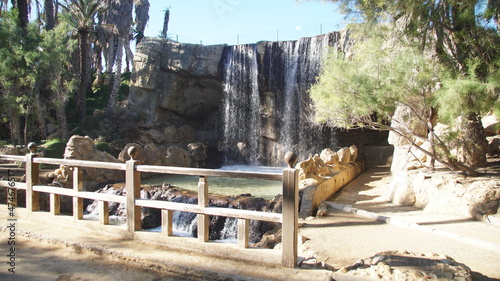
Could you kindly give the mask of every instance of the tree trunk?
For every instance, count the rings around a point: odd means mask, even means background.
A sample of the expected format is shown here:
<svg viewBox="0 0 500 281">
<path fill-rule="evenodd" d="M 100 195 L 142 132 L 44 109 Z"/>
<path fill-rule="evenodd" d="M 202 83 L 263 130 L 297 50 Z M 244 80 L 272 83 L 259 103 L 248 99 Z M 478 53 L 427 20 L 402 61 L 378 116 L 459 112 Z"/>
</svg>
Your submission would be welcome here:
<svg viewBox="0 0 500 281">
<path fill-rule="evenodd" d="M 79 90 L 75 98 L 78 116 L 78 119 L 81 123 L 86 116 L 86 96 L 91 84 L 91 51 L 89 39 L 89 30 L 79 30 L 80 40 L 80 83 Z"/>
<path fill-rule="evenodd" d="M 139 44 L 140 42 L 144 37 L 144 33 L 147 23 L 149 19 L 149 9 L 150 5 L 148 0 L 135 0 L 135 10 L 136 16 L 135 18 L 137 35 L 136 39 L 137 39 L 136 43 Z"/>
<path fill-rule="evenodd" d="M 29 10 L 28 1 L 26 0 L 17 0 L 17 6 L 19 14 L 18 17 L 19 22 L 19 26 L 24 30 L 26 31 L 27 26 L 29 22 Z"/>
<path fill-rule="evenodd" d="M 162 34 L 162 38 L 164 39 L 167 39 L 168 37 L 168 27 L 170 15 L 170 13 L 169 9 L 167 9 L 165 10 L 164 19 Z"/>
<path fill-rule="evenodd" d="M 55 27 L 55 23 L 54 6 L 53 0 L 44 0 L 44 12 L 46 24 L 45 23 L 45 28 L 47 31 L 51 30 Z"/>
<path fill-rule="evenodd" d="M 486 154 L 488 145 L 480 117 L 478 114 L 473 113 L 461 118 L 459 129 L 460 134 L 458 138 L 459 144 L 457 156 L 459 161 L 470 167 L 480 167 L 486 165 Z"/>
<path fill-rule="evenodd" d="M 66 113 L 65 108 L 65 102 L 60 102 L 62 103 L 55 106 L 56 112 L 56 117 L 58 124 L 58 129 L 62 139 L 68 139 L 68 130 Z"/>
<path fill-rule="evenodd" d="M 118 38 L 118 43 L 116 55 L 116 67 L 114 75 L 113 83 L 112 87 L 108 104 L 108 111 L 115 107 L 118 101 L 118 94 L 121 80 L 122 68 L 122 61 L 124 45 L 124 39 L 122 38 Z"/>
<path fill-rule="evenodd" d="M 20 133 L 21 127 L 21 122 L 19 114 L 17 110 L 15 109 L 10 109 L 10 122 L 11 140 L 14 145 L 16 145 L 20 144 L 21 136 L 20 138 L 21 131 Z"/>
</svg>

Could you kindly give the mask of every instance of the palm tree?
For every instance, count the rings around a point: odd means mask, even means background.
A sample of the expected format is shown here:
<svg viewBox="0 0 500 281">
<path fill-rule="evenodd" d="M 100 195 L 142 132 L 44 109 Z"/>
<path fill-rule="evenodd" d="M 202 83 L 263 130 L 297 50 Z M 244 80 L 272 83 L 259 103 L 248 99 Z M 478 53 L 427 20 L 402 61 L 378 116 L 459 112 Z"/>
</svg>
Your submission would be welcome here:
<svg viewBox="0 0 500 281">
<path fill-rule="evenodd" d="M 94 27 L 96 14 L 103 9 L 102 0 L 65 0 L 60 4 L 70 16 L 73 25 L 76 29 L 78 34 L 79 44 L 79 48 L 80 66 L 79 70 L 80 74 L 80 82 L 79 89 L 75 97 L 78 117 L 80 122 L 86 117 L 86 95 L 91 85 L 91 43 L 89 39 L 90 34 Z"/>
<path fill-rule="evenodd" d="M 109 79 L 114 65 L 115 69 L 113 78 L 110 96 L 108 104 L 108 110 L 114 108 L 118 100 L 118 92 L 121 80 L 123 55 L 125 49 L 127 53 L 127 57 L 131 59 L 132 55 L 130 49 L 130 39 L 131 29 L 133 22 L 133 8 L 134 4 L 133 0 L 107 0 L 107 10 L 99 15 L 101 30 L 107 30 L 104 37 L 107 41 L 106 43 L 100 42 L 104 47 L 106 63 L 106 67 Z M 110 82 L 109 80 L 105 82 Z"/>
<path fill-rule="evenodd" d="M 45 24 L 45 28 L 47 31 L 52 30 L 55 26 L 56 22 L 54 6 L 54 0 L 44 0 L 44 6 Z"/>
<path fill-rule="evenodd" d="M 149 19 L 149 9 L 150 5 L 148 0 L 134 0 L 136 17 L 135 18 L 136 25 L 135 30 L 136 34 L 137 32 L 136 39 L 136 44 L 139 44 L 140 42 L 144 37 L 144 33 L 147 23 Z"/>
<path fill-rule="evenodd" d="M 29 22 L 29 7 L 28 0 L 17 0 L 17 8 L 19 12 L 18 18 L 19 24 L 19 25 L 23 31 L 23 34 L 26 35 L 27 31 L 27 26 Z"/>
</svg>

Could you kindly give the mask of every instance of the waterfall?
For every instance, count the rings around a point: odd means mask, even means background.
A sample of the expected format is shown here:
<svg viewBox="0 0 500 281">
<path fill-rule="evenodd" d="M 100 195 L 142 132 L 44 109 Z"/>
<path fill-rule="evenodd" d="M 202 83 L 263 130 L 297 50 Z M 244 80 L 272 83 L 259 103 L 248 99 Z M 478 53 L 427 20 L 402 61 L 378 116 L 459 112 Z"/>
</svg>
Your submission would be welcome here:
<svg viewBox="0 0 500 281">
<path fill-rule="evenodd" d="M 258 87 L 258 80 L 257 59 L 256 44 L 250 45 L 241 45 L 231 46 L 225 49 L 226 54 L 223 63 L 224 66 L 222 75 L 223 79 L 224 95 L 223 107 L 224 125 L 224 147 L 223 149 L 226 153 L 225 163 L 231 163 L 231 160 L 236 160 L 236 163 L 243 161 L 247 164 L 255 165 L 257 160 L 260 131 L 260 124 L 259 115 L 260 101 Z"/>
<path fill-rule="evenodd" d="M 340 36 L 337 32 L 293 41 L 269 42 L 265 41 L 250 45 L 227 46 L 223 55 L 222 74 L 224 88 L 223 117 L 223 149 L 226 164 L 233 164 L 237 163 L 248 164 L 282 165 L 283 155 L 291 149 L 303 159 L 310 157 L 325 147 L 335 146 L 336 138 L 332 129 L 312 124 L 311 100 L 308 93 L 320 73 L 323 59 L 330 46 L 338 46 Z"/>
</svg>

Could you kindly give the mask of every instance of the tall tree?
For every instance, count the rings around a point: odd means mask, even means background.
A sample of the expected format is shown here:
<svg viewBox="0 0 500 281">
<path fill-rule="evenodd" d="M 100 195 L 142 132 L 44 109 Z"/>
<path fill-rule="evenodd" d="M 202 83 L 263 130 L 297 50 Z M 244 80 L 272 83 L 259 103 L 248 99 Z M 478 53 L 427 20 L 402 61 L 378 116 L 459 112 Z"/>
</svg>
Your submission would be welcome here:
<svg viewBox="0 0 500 281">
<path fill-rule="evenodd" d="M 134 0 L 135 8 L 135 30 L 134 30 L 136 34 L 136 44 L 139 44 L 140 42 L 144 37 L 144 33 L 147 23 L 149 20 L 149 9 L 150 5 L 148 0 Z"/>
<path fill-rule="evenodd" d="M 422 51 L 432 51 L 449 73 L 448 83 L 454 81 L 461 86 L 461 80 L 476 81 L 484 84 L 494 72 L 498 72 L 498 66 L 492 67 L 499 56 L 499 48 L 498 17 L 500 1 L 496 0 L 465 0 L 461 1 L 451 0 L 438 0 L 434 1 L 418 0 L 385 0 L 375 1 L 353 0 L 329 0 L 338 4 L 344 12 L 350 15 L 361 16 L 361 21 L 368 23 L 393 22 L 403 26 L 406 35 L 418 40 Z M 480 120 L 480 112 L 474 111 L 475 106 L 463 108 L 460 119 L 461 137 L 464 154 L 458 157 L 472 166 L 482 166 L 486 160 L 486 143 Z M 470 96 L 469 101 L 476 101 L 483 94 L 469 91 L 466 95 L 459 95 L 455 92 L 457 98 Z M 496 31 L 487 23 L 493 21 L 497 24 Z M 450 94 L 457 87 L 448 87 Z M 466 100 L 462 104 L 468 104 Z"/>
<path fill-rule="evenodd" d="M 101 0 L 65 0 L 60 4 L 63 8 L 70 16 L 72 23 L 78 34 L 79 44 L 79 50 L 80 68 L 79 66 L 80 82 L 79 89 L 75 97 L 76 104 L 79 121 L 82 121 L 86 115 L 86 99 L 87 93 L 90 89 L 91 85 L 92 63 L 91 57 L 92 55 L 90 36 L 94 28 L 95 18 L 98 12 L 103 8 Z"/>
<path fill-rule="evenodd" d="M 66 109 L 70 94 L 77 87 L 77 80 L 75 75 L 71 71 L 71 62 L 70 58 L 73 52 L 76 48 L 76 40 L 67 36 L 71 28 L 67 22 L 63 21 L 57 25 L 53 30 L 42 32 L 42 39 L 39 47 L 44 51 L 39 54 L 40 57 L 37 71 L 43 80 L 50 97 L 50 105 L 56 111 L 57 128 L 60 136 L 64 139 L 68 139 L 68 124 L 66 114 Z"/>
<path fill-rule="evenodd" d="M 431 54 L 422 52 L 417 41 L 407 37 L 394 25 L 370 26 L 370 32 L 351 30 L 351 38 L 355 43 L 348 52 L 354 54 L 346 59 L 346 52 L 339 50 L 331 53 L 326 61 L 317 84 L 311 88 L 311 94 L 316 110 L 316 118 L 320 121 L 342 127 L 359 126 L 385 130 L 389 130 L 426 155 L 452 169 L 459 169 L 473 175 L 477 174 L 472 168 L 455 160 L 446 141 L 435 133 L 434 128 L 436 121 L 436 106 L 441 107 L 439 102 L 435 102 L 438 83 L 443 80 L 443 71 Z M 496 98 L 495 93 L 487 93 L 482 100 L 485 105 L 489 103 L 489 107 L 481 107 L 490 109 Z M 405 111 L 408 117 L 400 118 L 397 112 Z M 481 87 L 490 87 L 485 83 L 481 83 Z"/>
<path fill-rule="evenodd" d="M 26 32 L 27 26 L 29 22 L 29 7 L 28 0 L 17 0 L 17 8 L 19 13 L 18 16 L 19 20 L 19 25 L 23 31 L 23 34 L 26 35 Z"/>
<path fill-rule="evenodd" d="M 166 8 L 164 11 L 164 15 L 163 28 L 161 34 L 161 38 L 167 39 L 168 37 L 168 28 L 170 17 L 170 8 Z"/>
<path fill-rule="evenodd" d="M 54 28 L 56 23 L 54 5 L 54 0 L 44 0 L 44 5 L 45 25 L 45 29 L 48 31 L 53 29 Z"/>
<path fill-rule="evenodd" d="M 28 131 L 28 125 L 33 107 L 33 101 L 36 94 L 37 75 L 36 68 L 39 62 L 37 56 L 39 52 L 38 48 L 39 36 L 36 24 L 28 24 L 25 29 L 20 28 L 18 20 L 19 18 L 17 10 L 11 12 L 2 14 L 2 24 L 0 24 L 0 85 L 1 99 L 4 117 L 8 122 L 13 143 L 18 144 L 22 142 L 21 135 L 24 130 L 24 141 L 26 144 Z M 25 122 L 23 131 L 22 118 Z"/>
<path fill-rule="evenodd" d="M 104 45 L 104 51 L 106 62 L 106 66 L 108 77 L 110 78 L 114 68 L 113 80 L 107 80 L 112 82 L 110 96 L 108 104 L 108 110 L 114 108 L 118 100 L 118 93 L 121 80 L 123 55 L 125 50 L 130 49 L 131 29 L 133 21 L 133 0 L 127 0 L 123 1 L 115 0 L 107 0 L 106 4 L 107 4 L 106 10 L 99 15 L 100 25 L 105 28 L 105 38 L 107 42 Z"/>
</svg>

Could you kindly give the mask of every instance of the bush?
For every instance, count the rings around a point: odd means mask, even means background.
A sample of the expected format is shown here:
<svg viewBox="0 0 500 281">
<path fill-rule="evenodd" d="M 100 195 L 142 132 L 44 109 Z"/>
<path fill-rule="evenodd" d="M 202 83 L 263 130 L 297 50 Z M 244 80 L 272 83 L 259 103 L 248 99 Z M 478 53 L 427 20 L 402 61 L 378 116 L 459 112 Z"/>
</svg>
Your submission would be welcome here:
<svg viewBox="0 0 500 281">
<path fill-rule="evenodd" d="M 63 158 L 67 140 L 61 139 L 54 139 L 52 140 L 46 141 L 42 146 L 44 149 L 44 157 L 51 158 Z"/>
</svg>

